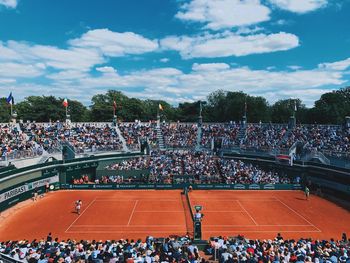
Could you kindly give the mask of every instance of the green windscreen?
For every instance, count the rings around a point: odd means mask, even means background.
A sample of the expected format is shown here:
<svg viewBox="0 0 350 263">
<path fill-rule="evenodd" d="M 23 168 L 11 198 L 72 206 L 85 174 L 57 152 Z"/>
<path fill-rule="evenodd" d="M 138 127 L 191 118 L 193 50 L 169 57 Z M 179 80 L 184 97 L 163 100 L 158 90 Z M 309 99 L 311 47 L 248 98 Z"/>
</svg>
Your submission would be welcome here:
<svg viewBox="0 0 350 263">
<path fill-rule="evenodd" d="M 18 175 L 10 179 L 0 182 L 0 192 L 15 185 L 26 182 L 33 179 L 40 178 L 42 174 L 42 172 L 40 171 L 35 171 L 37 172 L 32 172 L 28 173 L 18 176 Z"/>
</svg>

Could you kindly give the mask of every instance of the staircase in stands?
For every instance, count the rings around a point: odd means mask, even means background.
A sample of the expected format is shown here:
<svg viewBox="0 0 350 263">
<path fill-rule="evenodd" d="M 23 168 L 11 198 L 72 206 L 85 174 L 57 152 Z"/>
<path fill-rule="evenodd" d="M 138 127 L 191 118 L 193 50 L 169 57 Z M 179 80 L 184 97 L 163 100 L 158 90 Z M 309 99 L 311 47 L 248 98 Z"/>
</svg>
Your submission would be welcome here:
<svg viewBox="0 0 350 263">
<path fill-rule="evenodd" d="M 157 126 L 156 129 L 157 136 L 157 140 L 159 147 L 160 150 L 166 150 L 164 139 L 162 132 L 162 130 L 160 126 Z"/>
<path fill-rule="evenodd" d="M 124 151 L 129 152 L 130 150 L 127 146 L 126 141 L 121 132 L 117 124 L 115 127 L 115 130 L 122 144 L 123 150 Z"/>
<path fill-rule="evenodd" d="M 237 135 L 236 140 L 240 145 L 241 143 L 241 142 L 245 140 L 246 136 L 246 127 L 241 127 L 238 132 Z"/>
</svg>

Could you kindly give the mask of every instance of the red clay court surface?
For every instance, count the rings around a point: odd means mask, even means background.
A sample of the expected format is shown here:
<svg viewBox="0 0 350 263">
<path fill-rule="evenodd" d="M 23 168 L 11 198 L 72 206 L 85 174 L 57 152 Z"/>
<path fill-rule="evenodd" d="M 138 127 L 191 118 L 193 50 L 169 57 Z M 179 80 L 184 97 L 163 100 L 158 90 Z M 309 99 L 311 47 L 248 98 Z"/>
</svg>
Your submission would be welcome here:
<svg viewBox="0 0 350 263">
<path fill-rule="evenodd" d="M 71 238 L 78 239 L 96 239 L 143 238 L 149 235 L 160 237 L 172 235 L 183 235 L 192 230 L 188 207 L 183 196 L 180 191 L 171 190 L 121 191 L 106 190 L 100 191 L 80 191 L 61 191 L 49 194 L 43 198 L 20 209 L 15 213 L 1 220 L 0 231 L 0 240 L 37 239 L 44 238 L 50 232 L 56 237 L 63 239 Z M 297 191 L 214 191 L 194 191 L 190 193 L 191 206 L 202 204 L 204 217 L 202 229 L 204 239 L 219 235 L 233 236 L 241 234 L 249 238 L 274 238 L 277 232 L 281 232 L 285 238 L 311 237 L 316 238 L 340 238 L 343 232 L 350 233 L 350 212 L 328 201 L 312 195 L 309 201 L 305 200 L 303 192 Z M 83 205 L 80 216 L 74 213 L 74 201 L 78 199 L 83 199 Z"/>
</svg>

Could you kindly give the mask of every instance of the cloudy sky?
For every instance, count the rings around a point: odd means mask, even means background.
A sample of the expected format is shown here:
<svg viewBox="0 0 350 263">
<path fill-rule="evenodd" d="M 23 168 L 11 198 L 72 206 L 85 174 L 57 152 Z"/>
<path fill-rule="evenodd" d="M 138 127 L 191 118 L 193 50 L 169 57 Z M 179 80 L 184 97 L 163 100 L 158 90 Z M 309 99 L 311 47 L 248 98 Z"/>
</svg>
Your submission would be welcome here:
<svg viewBox="0 0 350 263">
<path fill-rule="evenodd" d="M 120 90 L 129 96 L 141 98 L 164 99 L 175 105 L 180 102 L 204 99 L 209 93 L 218 89 L 233 91 L 243 91 L 249 94 L 265 96 L 271 104 L 279 99 L 299 97 L 308 106 L 312 106 L 322 93 L 350 85 L 350 0 L 73 0 L 0 0 L 0 96 L 5 97 L 12 91 L 17 102 L 30 95 L 53 95 L 78 100 L 89 106 L 92 95 L 112 89 Z"/>
</svg>

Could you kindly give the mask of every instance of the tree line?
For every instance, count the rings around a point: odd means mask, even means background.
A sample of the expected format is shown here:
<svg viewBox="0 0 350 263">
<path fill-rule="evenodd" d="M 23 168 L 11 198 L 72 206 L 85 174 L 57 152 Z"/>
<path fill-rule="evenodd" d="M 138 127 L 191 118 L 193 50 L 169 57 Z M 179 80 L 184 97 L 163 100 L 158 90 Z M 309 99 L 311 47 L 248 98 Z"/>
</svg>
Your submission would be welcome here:
<svg viewBox="0 0 350 263">
<path fill-rule="evenodd" d="M 280 100 L 270 105 L 264 97 L 258 96 L 252 96 L 242 92 L 235 92 L 220 90 L 215 91 L 208 96 L 206 101 L 188 102 L 181 103 L 176 107 L 163 100 L 143 100 L 135 98 L 130 98 L 119 91 L 110 90 L 104 94 L 98 94 L 92 97 L 90 106 L 86 106 L 76 100 L 69 100 L 68 112 L 73 122 L 79 122 L 112 121 L 114 106 L 119 120 L 124 121 L 131 121 L 139 120 L 144 121 L 155 120 L 158 112 L 160 113 L 162 120 L 170 121 L 193 122 L 198 120 L 200 106 L 202 102 L 202 114 L 204 122 L 219 122 L 240 121 L 246 112 L 248 122 L 260 122 L 287 123 L 291 115 L 295 114 L 298 123 L 323 124 L 343 124 L 346 116 L 350 116 L 350 86 L 339 90 L 324 93 L 314 104 L 313 108 L 307 108 L 300 99 L 290 99 Z M 63 98 L 51 96 L 29 96 L 12 107 L 17 114 L 17 118 L 26 121 L 46 122 L 50 121 L 65 120 L 65 109 L 62 104 Z M 6 102 L 6 98 L 0 98 L 0 122 L 8 122 L 10 118 L 10 105 Z M 161 103 L 163 110 L 158 109 Z"/>
</svg>

